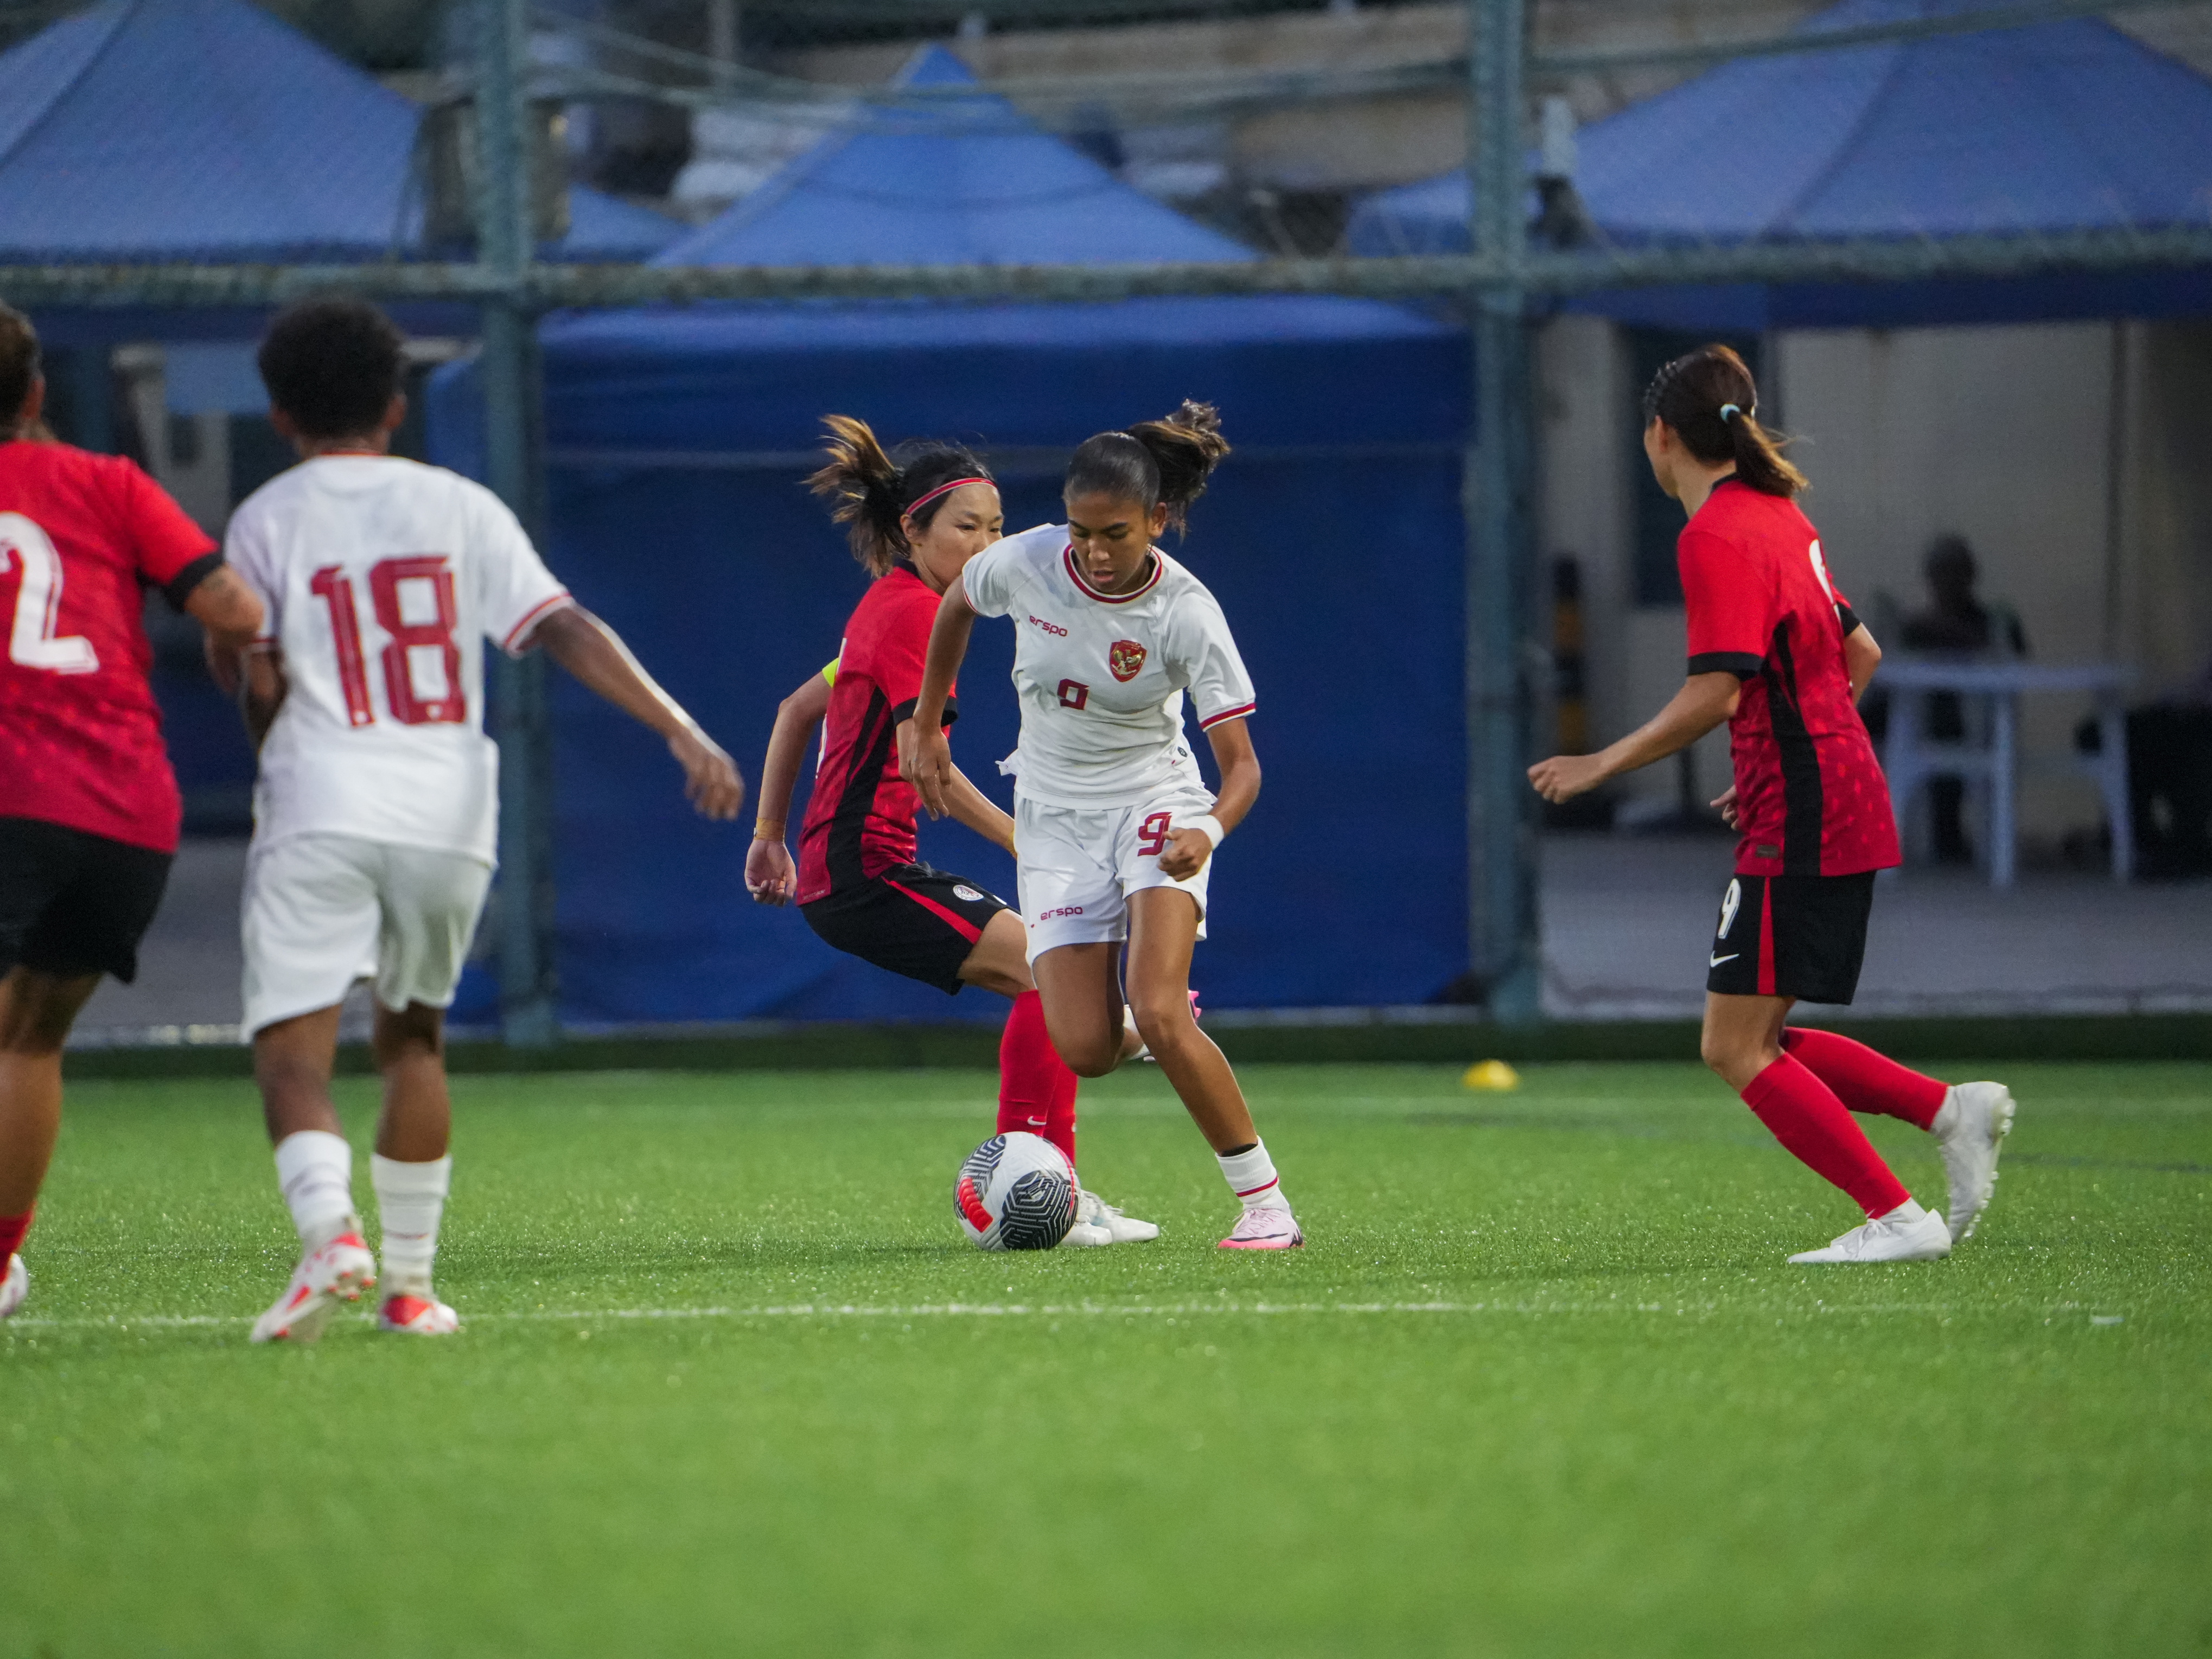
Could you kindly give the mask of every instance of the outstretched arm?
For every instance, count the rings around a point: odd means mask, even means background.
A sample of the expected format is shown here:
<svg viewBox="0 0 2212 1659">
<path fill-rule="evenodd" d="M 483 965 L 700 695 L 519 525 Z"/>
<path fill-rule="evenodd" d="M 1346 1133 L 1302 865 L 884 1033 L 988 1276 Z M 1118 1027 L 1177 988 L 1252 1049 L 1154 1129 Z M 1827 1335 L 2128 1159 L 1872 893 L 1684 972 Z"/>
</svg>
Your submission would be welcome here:
<svg viewBox="0 0 2212 1659">
<path fill-rule="evenodd" d="M 1530 768 L 1527 775 L 1541 797 L 1556 804 L 1588 792 L 1617 775 L 1643 767 L 1685 748 L 1732 716 L 1741 697 L 1741 683 L 1732 672 L 1715 672 L 1691 675 L 1672 700 L 1647 724 L 1595 755 L 1553 757 Z"/>
<path fill-rule="evenodd" d="M 743 803 L 746 786 L 729 757 L 650 676 L 611 629 L 582 606 L 572 605 L 550 613 L 538 624 L 529 639 L 590 690 L 664 737 L 686 776 L 686 795 L 702 815 L 719 820 L 734 819 Z"/>
<path fill-rule="evenodd" d="M 923 679 L 912 718 L 898 727 L 901 775 L 915 788 L 930 815 L 940 818 L 951 812 L 947 797 L 956 772 L 943 728 L 945 706 L 964 656 L 976 613 L 967 599 L 963 577 L 956 577 L 940 600 L 928 641 Z"/>
<path fill-rule="evenodd" d="M 981 792 L 955 766 L 945 793 L 948 815 L 1012 854 L 1014 851 L 1014 819 Z"/>
<path fill-rule="evenodd" d="M 745 885 L 756 902 L 782 906 L 795 894 L 795 871 L 786 842 L 786 826 L 790 802 L 810 737 L 828 710 L 831 688 L 825 674 L 817 672 L 780 703 L 763 763 L 757 802 L 756 830 L 745 864 Z"/>
</svg>

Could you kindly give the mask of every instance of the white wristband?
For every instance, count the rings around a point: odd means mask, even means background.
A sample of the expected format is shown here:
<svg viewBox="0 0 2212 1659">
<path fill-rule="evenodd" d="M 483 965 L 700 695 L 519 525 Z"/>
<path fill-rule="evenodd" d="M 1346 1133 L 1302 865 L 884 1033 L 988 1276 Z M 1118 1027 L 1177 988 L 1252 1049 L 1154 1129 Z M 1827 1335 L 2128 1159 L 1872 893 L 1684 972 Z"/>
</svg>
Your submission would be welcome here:
<svg viewBox="0 0 2212 1659">
<path fill-rule="evenodd" d="M 1228 832 L 1215 817 L 1209 814 L 1199 817 L 1181 827 L 1198 830 L 1206 835 L 1212 848 L 1217 848 Z"/>
</svg>

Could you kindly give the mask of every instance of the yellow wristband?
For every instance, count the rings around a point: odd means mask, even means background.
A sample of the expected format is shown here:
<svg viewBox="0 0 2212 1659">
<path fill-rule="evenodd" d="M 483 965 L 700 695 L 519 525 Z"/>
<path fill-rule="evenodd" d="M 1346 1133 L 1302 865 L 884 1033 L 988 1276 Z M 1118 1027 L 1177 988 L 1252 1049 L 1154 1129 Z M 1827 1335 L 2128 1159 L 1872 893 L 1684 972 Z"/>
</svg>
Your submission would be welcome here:
<svg viewBox="0 0 2212 1659">
<path fill-rule="evenodd" d="M 786 825 L 781 822 L 772 824 L 765 819 L 757 821 L 753 839 L 781 842 L 784 839 Z"/>
</svg>

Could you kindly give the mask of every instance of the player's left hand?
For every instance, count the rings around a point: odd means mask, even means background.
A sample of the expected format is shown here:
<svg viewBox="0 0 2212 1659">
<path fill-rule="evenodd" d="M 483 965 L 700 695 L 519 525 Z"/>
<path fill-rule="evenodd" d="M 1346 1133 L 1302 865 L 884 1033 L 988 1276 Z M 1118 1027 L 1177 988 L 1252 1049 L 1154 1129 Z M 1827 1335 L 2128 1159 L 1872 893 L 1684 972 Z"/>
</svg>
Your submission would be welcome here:
<svg viewBox="0 0 2212 1659">
<path fill-rule="evenodd" d="M 685 795 L 702 816 L 719 821 L 735 819 L 745 799 L 746 784 L 729 755 L 696 728 L 677 731 L 668 738 L 670 750 L 685 773 Z"/>
<path fill-rule="evenodd" d="M 1604 781 L 1604 771 L 1600 758 L 1593 756 L 1557 756 L 1528 768 L 1528 777 L 1538 793 L 1549 803 L 1560 804 L 1589 790 Z"/>
<path fill-rule="evenodd" d="M 1176 880 L 1185 880 L 1197 874 L 1210 857 L 1214 846 L 1201 830 L 1185 828 L 1170 831 L 1167 846 L 1159 855 L 1158 865 L 1163 872 Z"/>
<path fill-rule="evenodd" d="M 1739 828 L 1737 808 L 1737 788 L 1732 785 L 1726 792 L 1709 803 L 1711 807 L 1718 811 L 1726 827 L 1732 830 Z"/>
</svg>

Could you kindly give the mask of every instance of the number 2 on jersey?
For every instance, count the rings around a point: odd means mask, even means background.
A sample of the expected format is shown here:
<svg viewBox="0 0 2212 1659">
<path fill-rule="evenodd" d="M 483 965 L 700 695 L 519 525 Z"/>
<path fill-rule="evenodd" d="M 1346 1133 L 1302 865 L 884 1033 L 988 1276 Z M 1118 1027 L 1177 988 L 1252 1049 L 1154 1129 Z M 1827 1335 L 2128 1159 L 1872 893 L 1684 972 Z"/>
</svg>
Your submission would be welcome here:
<svg viewBox="0 0 2212 1659">
<path fill-rule="evenodd" d="M 392 717 L 404 726 L 463 722 L 467 719 L 466 702 L 460 681 L 460 651 L 453 638 L 457 611 L 453 576 L 441 556 L 428 554 L 383 560 L 370 568 L 368 577 L 376 622 L 390 637 L 380 655 Z M 374 723 L 352 580 L 341 566 L 318 568 L 310 579 L 310 591 L 325 600 L 329 610 L 339 678 L 349 726 L 362 727 Z M 424 698 L 416 690 L 409 653 L 425 648 L 441 652 L 445 690 L 442 696 Z M 404 617 L 400 583 L 411 580 L 427 583 L 434 605 L 435 619 L 411 623 Z"/>
<path fill-rule="evenodd" d="M 88 639 L 82 635 L 57 636 L 55 633 L 64 586 L 63 563 L 49 536 L 37 523 L 19 513 L 0 513 L 0 574 L 12 563 L 21 574 L 9 639 L 9 659 L 21 666 L 64 674 L 89 673 L 99 669 L 97 653 Z"/>
</svg>

